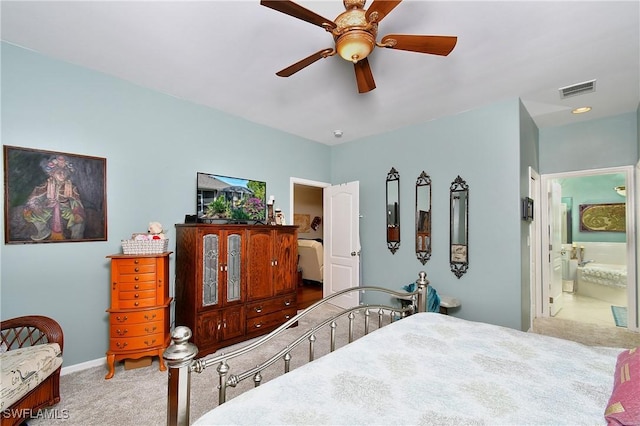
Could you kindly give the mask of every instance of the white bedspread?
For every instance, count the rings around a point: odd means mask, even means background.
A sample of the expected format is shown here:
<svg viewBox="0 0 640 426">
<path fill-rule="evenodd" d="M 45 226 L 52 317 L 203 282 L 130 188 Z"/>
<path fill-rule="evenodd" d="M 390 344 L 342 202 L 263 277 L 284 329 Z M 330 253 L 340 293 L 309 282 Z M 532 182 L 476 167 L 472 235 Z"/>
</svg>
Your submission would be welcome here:
<svg viewBox="0 0 640 426">
<path fill-rule="evenodd" d="M 605 425 L 604 411 L 612 390 L 616 357 L 622 349 L 589 347 L 577 343 L 433 313 L 422 313 L 403 319 L 361 338 L 352 344 L 234 398 L 204 415 L 195 424 L 216 424 L 377 425 L 463 425 L 467 424 L 504 425 Z"/>
</svg>

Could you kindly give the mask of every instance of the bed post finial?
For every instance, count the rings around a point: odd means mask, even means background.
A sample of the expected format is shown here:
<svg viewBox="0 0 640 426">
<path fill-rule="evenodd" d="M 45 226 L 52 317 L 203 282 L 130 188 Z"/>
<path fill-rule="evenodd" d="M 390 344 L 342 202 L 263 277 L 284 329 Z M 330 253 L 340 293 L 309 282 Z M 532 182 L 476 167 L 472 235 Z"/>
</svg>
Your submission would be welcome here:
<svg viewBox="0 0 640 426">
<path fill-rule="evenodd" d="M 188 340 L 192 337 L 192 332 L 188 327 L 182 326 L 177 326 L 171 334 L 172 342 L 163 353 L 163 357 L 168 367 L 168 389 L 167 412 L 167 426 L 189 426 L 189 405 L 191 364 L 198 352 L 198 348 Z"/>
<path fill-rule="evenodd" d="M 418 278 L 416 281 L 417 289 L 419 290 L 418 299 L 418 312 L 427 312 L 427 289 L 429 282 L 426 277 L 427 275 L 425 271 L 420 271 L 418 274 Z"/>
</svg>

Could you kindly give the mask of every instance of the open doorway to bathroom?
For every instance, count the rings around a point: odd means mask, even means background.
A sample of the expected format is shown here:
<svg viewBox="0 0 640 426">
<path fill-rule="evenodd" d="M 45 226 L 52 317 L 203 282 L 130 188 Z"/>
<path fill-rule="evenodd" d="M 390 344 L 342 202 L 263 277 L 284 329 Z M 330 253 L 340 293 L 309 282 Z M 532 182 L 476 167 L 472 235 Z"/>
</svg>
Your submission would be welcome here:
<svg viewBox="0 0 640 426">
<path fill-rule="evenodd" d="M 637 329 L 637 298 L 635 262 L 635 232 L 633 180 L 633 166 L 615 168 L 542 175 L 542 212 L 546 212 L 543 216 L 542 258 L 550 260 L 543 266 L 542 305 L 542 316 L 570 320 L 607 327 Z M 552 193 L 554 188 L 559 194 L 546 196 L 544 192 Z"/>
</svg>

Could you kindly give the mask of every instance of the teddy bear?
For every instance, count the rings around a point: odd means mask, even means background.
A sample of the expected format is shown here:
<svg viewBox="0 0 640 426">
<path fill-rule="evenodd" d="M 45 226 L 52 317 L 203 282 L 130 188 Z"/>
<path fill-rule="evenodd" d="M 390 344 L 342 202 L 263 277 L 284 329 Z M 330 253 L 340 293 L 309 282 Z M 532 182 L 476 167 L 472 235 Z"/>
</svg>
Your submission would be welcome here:
<svg viewBox="0 0 640 426">
<path fill-rule="evenodd" d="M 158 222 L 150 222 L 148 227 L 148 231 L 150 239 L 166 239 L 162 225 Z"/>
</svg>

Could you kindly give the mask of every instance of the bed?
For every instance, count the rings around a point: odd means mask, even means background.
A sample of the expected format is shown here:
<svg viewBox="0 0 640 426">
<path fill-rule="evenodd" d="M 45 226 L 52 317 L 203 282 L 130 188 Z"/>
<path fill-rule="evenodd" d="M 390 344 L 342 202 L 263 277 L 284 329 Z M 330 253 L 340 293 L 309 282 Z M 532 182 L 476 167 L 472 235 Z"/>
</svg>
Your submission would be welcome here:
<svg viewBox="0 0 640 426">
<path fill-rule="evenodd" d="M 394 307 L 362 306 L 346 311 L 350 338 L 354 320 L 360 317 L 368 324 L 371 314 L 379 320 L 375 331 L 365 330 L 365 335 L 348 344 L 262 385 L 260 373 L 267 363 L 238 374 L 231 374 L 230 360 L 258 347 L 269 335 L 239 350 L 205 360 L 194 360 L 187 340 L 189 333 L 178 333 L 164 356 L 170 368 L 168 424 L 189 424 L 189 380 L 191 372 L 201 372 L 208 366 L 215 366 L 220 374 L 219 405 L 196 420 L 194 424 L 336 424 L 554 424 L 638 424 L 640 420 L 640 382 L 640 352 L 618 348 L 588 347 L 578 343 L 424 311 L 423 286 L 414 294 L 398 296 L 413 300 L 408 311 L 399 311 Z M 258 386 L 225 402 L 225 387 L 251 377 Z M 309 334 L 300 331 L 298 344 L 308 341 L 312 353 L 312 337 L 323 326 L 335 327 L 334 319 L 328 319 Z M 287 355 L 293 346 L 286 346 L 272 360 L 284 359 L 286 372 Z M 616 374 L 623 377 L 630 372 L 633 380 L 614 381 Z M 360 291 L 389 291 L 371 287 L 360 287 Z M 321 301 L 301 313 L 316 309 L 326 301 Z"/>
<path fill-rule="evenodd" d="M 298 266 L 302 273 L 302 277 L 304 281 L 318 283 L 322 284 L 323 280 L 323 244 L 316 240 L 298 239 Z"/>
</svg>

